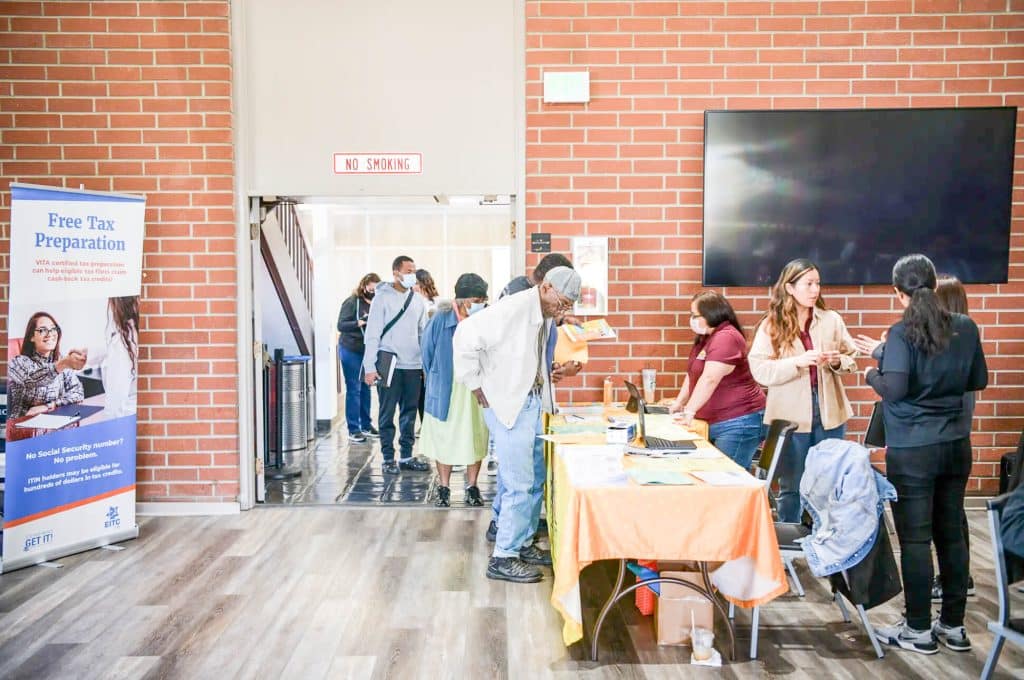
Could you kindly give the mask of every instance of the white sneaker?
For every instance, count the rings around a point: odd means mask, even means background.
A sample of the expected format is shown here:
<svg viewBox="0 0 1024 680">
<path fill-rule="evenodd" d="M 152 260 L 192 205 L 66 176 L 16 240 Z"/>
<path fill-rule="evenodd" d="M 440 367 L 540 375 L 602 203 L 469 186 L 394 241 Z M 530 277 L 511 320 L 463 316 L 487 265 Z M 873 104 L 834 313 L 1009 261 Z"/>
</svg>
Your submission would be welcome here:
<svg viewBox="0 0 1024 680">
<path fill-rule="evenodd" d="M 931 629 L 920 631 L 910 628 L 907 624 L 905 619 L 901 619 L 898 623 L 888 626 L 875 627 L 875 638 L 882 643 L 895 646 L 918 653 L 930 655 L 938 653 L 938 647 Z"/>
<path fill-rule="evenodd" d="M 971 651 L 971 643 L 968 637 L 964 626 L 952 627 L 944 625 L 937 617 L 932 624 L 932 632 L 936 638 L 948 648 L 954 651 L 961 652 Z"/>
</svg>

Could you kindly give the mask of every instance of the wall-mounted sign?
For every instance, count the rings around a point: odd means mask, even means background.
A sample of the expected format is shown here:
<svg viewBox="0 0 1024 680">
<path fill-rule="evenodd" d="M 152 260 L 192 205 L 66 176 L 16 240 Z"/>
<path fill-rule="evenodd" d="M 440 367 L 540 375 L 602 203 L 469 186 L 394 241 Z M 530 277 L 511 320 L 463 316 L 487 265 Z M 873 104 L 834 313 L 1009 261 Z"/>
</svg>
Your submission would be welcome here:
<svg viewBox="0 0 1024 680">
<path fill-rule="evenodd" d="M 551 233 L 531 233 L 531 245 L 530 250 L 534 253 L 547 253 L 551 252 Z"/>
<path fill-rule="evenodd" d="M 581 278 L 581 296 L 575 307 L 576 316 L 608 314 L 608 237 L 572 237 L 572 263 Z"/>
<path fill-rule="evenodd" d="M 422 174 L 422 153 L 334 153 L 334 174 L 370 174 L 385 175 Z"/>
</svg>

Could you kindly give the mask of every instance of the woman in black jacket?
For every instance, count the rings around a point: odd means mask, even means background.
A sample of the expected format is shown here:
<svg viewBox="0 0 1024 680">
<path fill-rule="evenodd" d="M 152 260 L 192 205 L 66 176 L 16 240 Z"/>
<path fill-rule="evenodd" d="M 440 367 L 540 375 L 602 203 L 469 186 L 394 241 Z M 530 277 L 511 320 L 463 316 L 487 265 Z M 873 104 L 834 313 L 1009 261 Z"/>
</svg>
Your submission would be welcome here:
<svg viewBox="0 0 1024 680">
<path fill-rule="evenodd" d="M 971 413 L 964 406 L 964 395 L 987 386 L 987 368 L 976 323 L 966 316 L 945 310 L 936 293 L 937 279 L 933 263 L 922 254 L 903 256 L 893 268 L 893 282 L 898 300 L 905 310 L 902 320 L 889 328 L 878 367 L 865 370 L 866 381 L 882 397 L 887 449 L 886 456 L 887 476 L 896 488 L 899 498 L 892 505 L 901 552 L 906 618 L 893 626 L 876 627 L 876 636 L 883 642 L 926 655 L 938 652 L 937 639 L 953 651 L 968 651 L 971 647 L 964 625 L 968 574 L 968 556 L 963 534 L 962 511 L 965 489 L 972 468 Z M 942 581 L 942 606 L 938 619 L 931 620 L 930 594 L 933 571 L 929 547 L 934 537 Z"/>
<path fill-rule="evenodd" d="M 371 272 L 362 277 L 352 294 L 343 302 L 338 316 L 337 327 L 340 334 L 338 349 L 346 386 L 345 410 L 350 442 L 359 443 L 365 442 L 368 437 L 377 437 L 378 433 L 371 423 L 370 416 L 371 396 L 369 387 L 361 378 L 361 368 L 364 356 L 364 331 L 372 299 L 374 295 L 376 286 L 381 280 L 377 274 Z"/>
</svg>

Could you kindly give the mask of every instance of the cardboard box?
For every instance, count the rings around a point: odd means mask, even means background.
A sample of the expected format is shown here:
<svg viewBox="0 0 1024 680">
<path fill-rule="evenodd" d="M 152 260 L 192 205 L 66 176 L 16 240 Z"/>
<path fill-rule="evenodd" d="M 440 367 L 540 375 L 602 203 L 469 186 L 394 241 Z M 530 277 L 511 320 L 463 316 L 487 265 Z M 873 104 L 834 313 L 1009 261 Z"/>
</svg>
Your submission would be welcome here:
<svg viewBox="0 0 1024 680">
<path fill-rule="evenodd" d="M 660 583 L 661 593 L 656 602 L 655 616 L 656 636 L 658 645 L 674 645 L 689 644 L 692 622 L 698 626 L 714 630 L 714 609 L 711 601 L 699 593 L 686 587 L 667 583 Z M 700 573 L 688 572 L 661 571 L 661 576 L 675 578 L 701 585 L 703 581 Z"/>
<path fill-rule="evenodd" d="M 606 442 L 609 444 L 628 444 L 636 437 L 636 428 L 634 424 L 616 424 L 609 426 L 606 430 Z"/>
</svg>

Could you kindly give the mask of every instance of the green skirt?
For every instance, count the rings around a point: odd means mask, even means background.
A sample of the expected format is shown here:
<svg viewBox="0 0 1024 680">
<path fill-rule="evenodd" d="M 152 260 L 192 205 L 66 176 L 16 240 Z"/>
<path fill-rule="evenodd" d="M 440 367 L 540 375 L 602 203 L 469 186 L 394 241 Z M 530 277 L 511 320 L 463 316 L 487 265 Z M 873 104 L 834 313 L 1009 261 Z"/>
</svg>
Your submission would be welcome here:
<svg viewBox="0 0 1024 680">
<path fill-rule="evenodd" d="M 480 461 L 487 455 L 489 433 L 483 416 L 483 412 L 472 392 L 463 385 L 453 380 L 452 390 L 447 420 L 442 422 L 428 413 L 424 413 L 419 445 L 420 454 L 446 465 L 470 465 Z"/>
</svg>

